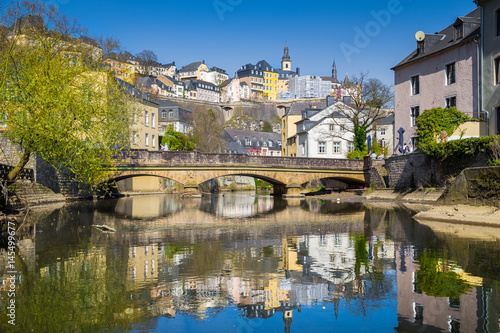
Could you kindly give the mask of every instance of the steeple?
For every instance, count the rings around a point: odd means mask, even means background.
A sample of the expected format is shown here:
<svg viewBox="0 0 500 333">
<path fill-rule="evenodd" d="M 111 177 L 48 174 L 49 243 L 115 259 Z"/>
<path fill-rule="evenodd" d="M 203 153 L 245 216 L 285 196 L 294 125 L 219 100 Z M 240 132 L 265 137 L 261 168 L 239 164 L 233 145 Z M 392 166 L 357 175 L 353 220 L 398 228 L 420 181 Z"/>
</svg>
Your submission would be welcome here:
<svg viewBox="0 0 500 333">
<path fill-rule="evenodd" d="M 290 61 L 289 50 L 288 46 L 286 44 L 284 50 L 284 55 L 282 59 L 284 61 Z"/>
<path fill-rule="evenodd" d="M 332 72 L 332 78 L 333 78 L 332 82 L 336 84 L 340 84 L 339 80 L 338 82 L 337 74 L 337 70 L 335 60 L 333 61 Z"/>
<path fill-rule="evenodd" d="M 288 46 L 286 44 L 284 50 L 284 56 L 283 54 L 281 65 L 282 63 L 281 69 L 285 71 L 291 71 L 291 67 L 292 63 L 290 59 L 289 50 Z"/>
<path fill-rule="evenodd" d="M 343 84 L 344 87 L 350 87 L 351 85 L 348 75 L 347 73 L 344 81 Z"/>
</svg>

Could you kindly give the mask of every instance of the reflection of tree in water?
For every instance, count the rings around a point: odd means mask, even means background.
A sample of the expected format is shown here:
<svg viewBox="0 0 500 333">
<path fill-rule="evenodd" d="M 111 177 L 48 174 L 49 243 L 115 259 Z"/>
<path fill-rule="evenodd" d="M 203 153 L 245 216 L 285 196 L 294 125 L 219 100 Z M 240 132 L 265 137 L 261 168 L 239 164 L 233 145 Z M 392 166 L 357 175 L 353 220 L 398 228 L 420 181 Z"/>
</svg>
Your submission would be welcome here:
<svg viewBox="0 0 500 333">
<path fill-rule="evenodd" d="M 17 282 L 19 287 L 16 291 L 16 326 L 9 326 L 9 332 L 41 332 L 44 328 L 51 332 L 89 332 L 100 331 L 104 326 L 111 331 L 118 331 L 131 330 L 133 323 L 144 317 L 146 313 L 139 308 L 132 306 L 126 287 L 126 269 L 127 255 L 119 256 L 113 256 L 113 260 L 105 260 L 112 255 L 101 249 L 96 249 L 78 253 L 72 253 L 71 259 L 54 261 L 35 272 L 22 271 L 22 281 Z"/>
<path fill-rule="evenodd" d="M 462 295 L 472 288 L 467 282 L 460 278 L 459 274 L 458 274 L 452 270 L 458 266 L 451 261 L 444 259 L 444 253 L 438 253 L 432 250 L 424 250 L 418 254 L 418 260 L 420 268 L 417 272 L 416 278 L 419 288 L 429 296 L 442 297 L 449 297 L 457 300 Z"/>
</svg>

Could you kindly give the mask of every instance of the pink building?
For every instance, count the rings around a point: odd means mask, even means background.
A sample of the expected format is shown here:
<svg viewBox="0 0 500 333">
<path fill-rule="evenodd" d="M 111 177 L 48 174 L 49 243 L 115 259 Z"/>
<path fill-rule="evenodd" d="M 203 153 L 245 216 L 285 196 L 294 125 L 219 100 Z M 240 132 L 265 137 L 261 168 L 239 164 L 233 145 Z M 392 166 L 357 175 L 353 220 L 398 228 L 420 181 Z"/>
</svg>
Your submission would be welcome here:
<svg viewBox="0 0 500 333">
<path fill-rule="evenodd" d="M 416 34 L 417 48 L 407 57 L 393 68 L 395 75 L 395 144 L 399 143 L 398 130 L 404 128 L 403 141 L 412 148 L 416 147 L 417 140 L 416 127 L 416 118 L 426 110 L 438 107 L 445 108 L 454 106 L 460 111 L 478 119 L 480 109 L 478 95 L 478 57 L 480 49 L 480 10 L 477 9 L 463 17 L 458 17 L 454 23 L 438 33 L 432 34 L 427 34 L 420 32 Z"/>
</svg>

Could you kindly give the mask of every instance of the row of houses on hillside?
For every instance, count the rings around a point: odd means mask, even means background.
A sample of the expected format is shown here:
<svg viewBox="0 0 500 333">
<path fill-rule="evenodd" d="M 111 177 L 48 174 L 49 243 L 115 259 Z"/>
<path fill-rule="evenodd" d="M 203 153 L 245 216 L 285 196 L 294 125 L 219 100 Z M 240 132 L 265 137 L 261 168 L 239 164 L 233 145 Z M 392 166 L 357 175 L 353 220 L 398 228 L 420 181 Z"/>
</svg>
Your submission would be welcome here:
<svg viewBox="0 0 500 333">
<path fill-rule="evenodd" d="M 485 122 L 476 122 L 466 126 L 464 135 L 455 135 L 448 133 L 448 140 L 494 134 L 500 134 L 500 81 L 499 77 L 500 59 L 500 0 L 476 0 L 477 8 L 464 16 L 457 17 L 455 21 L 439 32 L 430 34 L 422 32 L 416 34 L 416 49 L 393 68 L 395 76 L 395 127 L 400 134 L 394 140 L 401 140 L 415 148 L 418 141 L 416 119 L 426 110 L 439 107 L 444 108 L 453 107 L 475 119 L 481 119 Z"/>
<path fill-rule="evenodd" d="M 105 60 L 105 66 L 118 78 L 133 84 L 140 84 L 140 89 L 144 90 L 148 89 L 151 94 L 164 98 L 173 97 L 202 100 L 213 102 L 237 102 L 243 100 L 284 100 L 306 98 L 323 98 L 327 96 L 335 96 L 339 99 L 347 95 L 350 87 L 350 81 L 348 75 L 342 83 L 337 78 L 337 68 L 334 60 L 331 77 L 322 77 L 310 75 L 301 76 L 299 67 L 292 71 L 292 63 L 288 47 L 285 46 L 280 68 L 274 67 L 264 59 L 254 64 L 250 63 L 242 66 L 231 79 L 225 70 L 214 66 L 210 68 L 206 65 L 204 60 L 191 63 L 177 70 L 175 62 L 164 64 L 150 62 L 147 67 L 136 57 L 127 52 Z M 173 89 L 163 89 L 160 84 L 155 84 L 154 80 L 159 80 Z M 172 87 L 173 83 L 178 87 Z"/>
</svg>

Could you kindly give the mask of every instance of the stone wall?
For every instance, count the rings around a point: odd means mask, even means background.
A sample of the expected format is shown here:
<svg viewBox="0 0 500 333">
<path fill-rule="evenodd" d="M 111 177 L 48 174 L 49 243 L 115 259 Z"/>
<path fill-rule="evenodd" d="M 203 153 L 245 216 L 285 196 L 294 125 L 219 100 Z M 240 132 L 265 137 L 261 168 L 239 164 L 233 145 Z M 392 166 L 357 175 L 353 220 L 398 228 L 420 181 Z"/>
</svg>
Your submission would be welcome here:
<svg viewBox="0 0 500 333">
<path fill-rule="evenodd" d="M 67 199 L 88 198 L 92 197 L 92 193 L 89 188 L 89 187 L 74 180 L 71 174 L 65 173 L 55 169 L 41 158 L 37 155 L 36 162 L 36 182 L 51 190 L 55 193 L 64 195 Z"/>
<path fill-rule="evenodd" d="M 388 182 L 387 186 L 395 189 L 396 190 L 403 190 L 412 188 L 416 188 L 421 186 L 426 187 L 440 187 L 445 185 L 436 163 L 424 154 L 420 153 L 392 157 L 385 160 L 385 167 L 388 171 Z"/>
<path fill-rule="evenodd" d="M 22 152 L 19 146 L 13 143 L 5 137 L 2 129 L 0 129 L 0 164 L 11 166 L 15 166 L 20 159 Z M 30 169 L 34 169 L 34 160 L 32 157 L 26 166 L 26 168 Z"/>
<path fill-rule="evenodd" d="M 457 177 L 453 183 L 447 190 L 442 199 L 443 203 L 448 204 L 454 204 L 485 205 L 500 207 L 500 167 L 479 167 L 466 169 Z"/>
<path fill-rule="evenodd" d="M 281 168 L 329 169 L 350 170 L 364 170 L 364 160 L 332 159 L 284 157 L 260 156 L 252 156 L 244 154 L 220 154 L 202 153 L 194 151 L 187 152 L 175 151 L 164 152 L 160 151 L 133 150 L 131 151 L 124 151 L 122 156 L 127 160 L 126 165 L 140 164 L 143 166 L 153 165 L 172 166 L 201 166 L 205 165 L 218 166 L 265 166 Z"/>
</svg>

